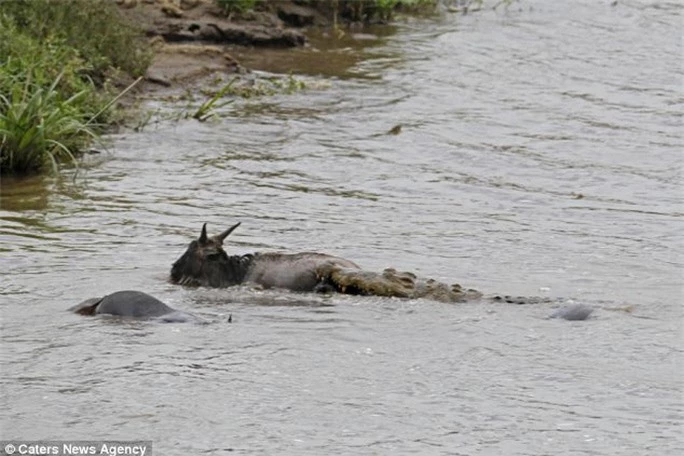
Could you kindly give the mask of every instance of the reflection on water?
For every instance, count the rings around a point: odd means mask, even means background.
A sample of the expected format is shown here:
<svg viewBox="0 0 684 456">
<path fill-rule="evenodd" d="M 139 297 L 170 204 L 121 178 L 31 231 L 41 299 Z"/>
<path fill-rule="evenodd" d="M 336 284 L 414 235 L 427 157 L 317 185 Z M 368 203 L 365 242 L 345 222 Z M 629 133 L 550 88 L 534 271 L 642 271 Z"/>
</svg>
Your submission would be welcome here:
<svg viewBox="0 0 684 456">
<path fill-rule="evenodd" d="M 111 137 L 113 149 L 85 167 L 76 179 L 2 179 L 0 205 L 2 435 L 24 438 L 153 439 L 157 450 L 170 454 L 264 453 L 269 454 L 612 454 L 681 453 L 681 353 L 682 255 L 682 68 L 674 59 L 681 54 L 682 6 L 675 2 L 523 2 L 504 11 L 411 20 L 388 32 L 369 30 L 377 39 L 349 34 L 334 42 L 313 37 L 311 48 L 240 56 L 261 70 L 301 72 L 328 80 L 328 88 L 235 103 L 229 116 L 213 123 L 170 122 Z M 213 232 L 242 221 L 226 247 L 233 254 L 259 250 L 322 251 L 346 257 L 373 271 L 391 266 L 494 293 L 564 297 L 599 308 L 588 322 L 549 321 L 550 305 L 510 306 L 485 302 L 451 306 L 432 302 L 300 294 L 240 287 L 221 290 L 179 288 L 166 282 L 169 268 L 207 221 Z M 85 299 L 122 289 L 138 289 L 212 322 L 205 326 L 111 321 L 72 315 L 64 310 Z M 385 134 L 399 124 L 400 134 Z"/>
<path fill-rule="evenodd" d="M 35 177 L 27 177 L 19 178 L 4 176 L 0 179 L 0 207 L 3 211 L 12 212 L 18 212 L 28 210 L 39 211 L 47 209 L 50 192 L 48 179 L 41 176 Z M 30 219 L 25 222 L 30 225 Z"/>
<path fill-rule="evenodd" d="M 392 25 L 384 26 L 371 26 L 359 31 L 350 30 L 326 31 L 311 30 L 309 34 L 309 44 L 304 48 L 261 50 L 257 53 L 243 47 L 231 47 L 230 52 L 247 68 L 278 73 L 287 73 L 348 79 L 380 79 L 383 71 L 402 59 L 402 53 L 397 49 L 388 48 L 385 44 L 397 31 L 397 27 Z M 370 58 L 374 60 L 375 71 L 369 71 L 365 66 L 365 62 Z"/>
</svg>

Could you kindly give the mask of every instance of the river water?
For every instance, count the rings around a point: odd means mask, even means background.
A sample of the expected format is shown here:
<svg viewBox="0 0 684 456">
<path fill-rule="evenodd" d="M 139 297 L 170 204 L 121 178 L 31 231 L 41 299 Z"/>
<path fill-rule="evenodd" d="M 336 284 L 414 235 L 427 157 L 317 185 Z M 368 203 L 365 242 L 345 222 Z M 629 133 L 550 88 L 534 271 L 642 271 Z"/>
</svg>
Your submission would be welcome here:
<svg viewBox="0 0 684 456">
<path fill-rule="evenodd" d="M 683 452 L 682 339 L 682 217 L 682 5 L 665 1 L 556 1 L 524 0 L 503 11 L 410 20 L 371 35 L 347 35 L 333 43 L 313 37 L 312 48 L 252 56 L 252 65 L 271 71 L 294 70 L 321 86 L 294 94 L 237 102 L 214 122 L 168 121 L 112 137 L 109 151 L 92 160 L 76 180 L 3 180 L 0 217 L 2 318 L 1 437 L 29 439 L 153 439 L 156 454 L 407 454 L 608 455 L 675 454 Z M 166 282 L 170 266 L 207 221 L 210 235 L 242 221 L 226 246 L 230 252 L 315 250 L 344 256 L 373 271 L 391 266 L 494 293 L 552 297 L 595 306 L 594 318 L 580 323 L 547 319 L 554 304 L 519 306 L 487 302 L 447 305 L 428 301 L 302 294 L 248 289 L 185 289 Z M 77 316 L 65 310 L 84 299 L 123 289 L 139 289 L 211 321 L 208 325 L 131 322 Z M 384 134 L 397 124 L 401 134 Z"/>
</svg>

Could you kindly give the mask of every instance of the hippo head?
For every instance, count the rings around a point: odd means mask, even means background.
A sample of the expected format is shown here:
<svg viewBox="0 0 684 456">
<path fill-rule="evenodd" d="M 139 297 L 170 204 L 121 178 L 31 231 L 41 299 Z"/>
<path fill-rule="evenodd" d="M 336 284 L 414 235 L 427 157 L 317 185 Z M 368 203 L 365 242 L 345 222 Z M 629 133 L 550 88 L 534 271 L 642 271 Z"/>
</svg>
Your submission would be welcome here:
<svg viewBox="0 0 684 456">
<path fill-rule="evenodd" d="M 172 266 L 170 278 L 171 282 L 186 285 L 218 287 L 225 287 L 240 283 L 245 276 L 246 265 L 240 256 L 229 257 L 223 248 L 223 242 L 228 235 L 238 227 L 240 222 L 220 234 L 211 237 L 207 236 L 205 223 L 198 239 L 191 242 L 185 252 Z"/>
</svg>

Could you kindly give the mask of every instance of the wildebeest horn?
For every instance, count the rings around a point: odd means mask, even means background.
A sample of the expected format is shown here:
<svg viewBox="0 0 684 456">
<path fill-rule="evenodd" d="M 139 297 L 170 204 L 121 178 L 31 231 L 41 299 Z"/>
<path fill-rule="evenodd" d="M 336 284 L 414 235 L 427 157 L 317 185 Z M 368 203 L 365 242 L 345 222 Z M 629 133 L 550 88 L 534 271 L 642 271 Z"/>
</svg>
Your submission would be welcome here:
<svg viewBox="0 0 684 456">
<path fill-rule="evenodd" d="M 204 223 L 202 229 L 201 234 L 199 238 L 199 243 L 202 244 L 206 244 L 208 240 L 207 234 L 206 231 L 206 223 Z"/>
<path fill-rule="evenodd" d="M 240 226 L 241 222 L 239 222 L 233 226 L 217 236 L 216 235 L 216 239 L 223 243 L 223 242 L 227 236 L 231 233 L 239 226 Z"/>
</svg>

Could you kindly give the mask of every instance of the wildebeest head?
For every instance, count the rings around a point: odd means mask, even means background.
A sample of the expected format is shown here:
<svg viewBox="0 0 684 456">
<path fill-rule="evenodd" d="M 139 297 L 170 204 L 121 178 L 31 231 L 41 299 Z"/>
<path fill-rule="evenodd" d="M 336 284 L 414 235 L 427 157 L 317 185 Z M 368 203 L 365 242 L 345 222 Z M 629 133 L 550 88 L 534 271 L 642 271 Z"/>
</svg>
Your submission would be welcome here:
<svg viewBox="0 0 684 456">
<path fill-rule="evenodd" d="M 216 236 L 208 237 L 204 223 L 199 239 L 191 241 L 186 251 L 172 266 L 170 279 L 174 283 L 185 285 L 220 287 L 230 286 L 240 283 L 244 277 L 246 266 L 242 260 L 243 257 L 235 256 L 229 257 L 223 248 L 223 242 L 228 235 L 238 227 L 240 222 Z"/>
</svg>

